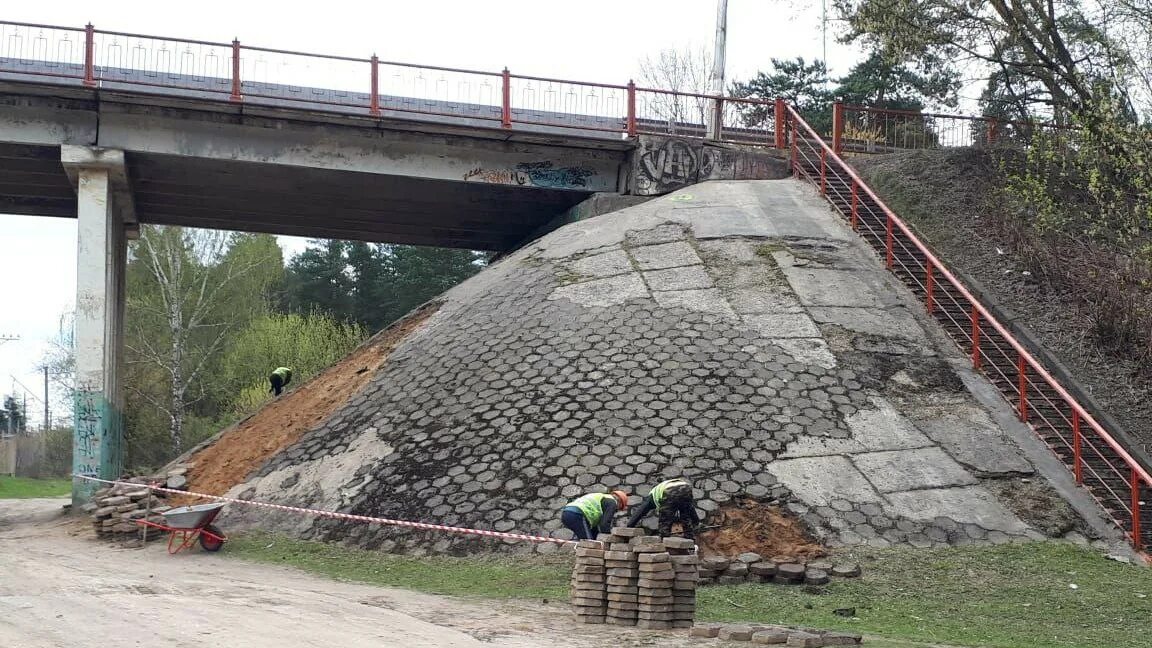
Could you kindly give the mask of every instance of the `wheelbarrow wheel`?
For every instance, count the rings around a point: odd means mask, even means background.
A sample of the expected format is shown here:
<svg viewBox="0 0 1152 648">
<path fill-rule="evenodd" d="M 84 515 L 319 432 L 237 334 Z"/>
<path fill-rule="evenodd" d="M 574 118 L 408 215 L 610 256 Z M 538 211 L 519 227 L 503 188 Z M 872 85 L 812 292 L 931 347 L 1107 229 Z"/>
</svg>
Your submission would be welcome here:
<svg viewBox="0 0 1152 648">
<path fill-rule="evenodd" d="M 221 539 L 211 537 L 204 533 L 199 534 L 199 541 L 202 548 L 208 552 L 216 552 L 220 550 L 225 542 Z M 213 525 L 206 525 L 203 530 L 221 538 L 225 537 L 222 531 Z"/>
</svg>

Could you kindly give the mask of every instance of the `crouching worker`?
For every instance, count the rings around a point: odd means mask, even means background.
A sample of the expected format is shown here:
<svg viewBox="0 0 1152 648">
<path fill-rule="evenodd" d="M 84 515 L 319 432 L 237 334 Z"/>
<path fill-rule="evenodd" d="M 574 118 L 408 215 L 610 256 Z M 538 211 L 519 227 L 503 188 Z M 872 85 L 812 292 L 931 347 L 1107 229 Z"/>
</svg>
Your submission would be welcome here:
<svg viewBox="0 0 1152 648">
<path fill-rule="evenodd" d="M 561 521 L 564 526 L 572 531 L 576 540 L 595 539 L 598 533 L 610 533 L 615 514 L 627 508 L 628 494 L 617 489 L 610 493 L 592 493 L 581 496 L 565 505 L 561 512 Z"/>
<path fill-rule="evenodd" d="M 270 374 L 269 378 L 271 386 L 270 391 L 277 396 L 281 395 L 282 389 L 290 383 L 292 376 L 292 369 L 285 367 L 279 367 Z"/>
<path fill-rule="evenodd" d="M 628 527 L 637 527 L 647 514 L 655 510 L 658 516 L 658 527 L 660 536 L 665 537 L 672 535 L 672 525 L 677 522 L 681 525 L 683 538 L 693 538 L 700 521 L 696 511 L 691 485 L 682 479 L 671 479 L 660 483 L 653 487 L 649 495 L 644 498 L 639 508 L 632 516 L 628 523 Z"/>
</svg>

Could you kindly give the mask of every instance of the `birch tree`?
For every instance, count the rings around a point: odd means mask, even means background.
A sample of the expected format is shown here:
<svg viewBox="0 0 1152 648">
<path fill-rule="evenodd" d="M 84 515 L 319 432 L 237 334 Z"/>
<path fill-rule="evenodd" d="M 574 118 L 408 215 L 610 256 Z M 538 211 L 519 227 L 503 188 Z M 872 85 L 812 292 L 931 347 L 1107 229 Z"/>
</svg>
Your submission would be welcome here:
<svg viewBox="0 0 1152 648">
<path fill-rule="evenodd" d="M 266 236 L 239 235 L 216 231 L 185 229 L 168 226 L 144 226 L 140 239 L 133 245 L 129 276 L 127 324 L 129 361 L 152 366 L 167 383 L 162 390 L 153 384 L 126 384 L 128 390 L 167 415 L 170 450 L 179 454 L 184 448 L 184 424 L 187 411 L 209 393 L 203 378 L 230 335 L 264 309 L 266 292 L 282 271 L 282 257 L 273 238 Z"/>
</svg>

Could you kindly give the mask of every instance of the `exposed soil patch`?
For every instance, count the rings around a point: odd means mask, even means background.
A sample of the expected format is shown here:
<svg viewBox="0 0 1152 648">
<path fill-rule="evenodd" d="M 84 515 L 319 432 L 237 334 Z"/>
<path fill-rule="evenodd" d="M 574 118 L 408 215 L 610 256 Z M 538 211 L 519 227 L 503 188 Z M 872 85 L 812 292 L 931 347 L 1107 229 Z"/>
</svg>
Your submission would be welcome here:
<svg viewBox="0 0 1152 648">
<path fill-rule="evenodd" d="M 1135 358 L 1105 352 L 1093 333 L 1092 323 L 1081 300 L 1046 283 L 1041 274 L 1028 271 L 1033 261 L 1026 253 L 1013 250 L 999 231 L 1005 217 L 999 196 L 1001 172 L 989 152 L 973 149 L 945 149 L 853 158 L 852 163 L 867 181 L 940 255 L 945 263 L 979 282 L 987 293 L 1033 332 L 1035 339 L 1065 365 L 1074 377 L 1145 451 L 1152 445 L 1152 385 L 1139 377 L 1141 367 Z"/>
<path fill-rule="evenodd" d="M 221 433 L 212 444 L 192 455 L 190 459 L 194 464 L 187 476 L 188 490 L 220 496 L 242 481 L 267 460 L 294 443 L 306 432 L 323 422 L 357 393 L 374 377 L 390 355 L 407 336 L 419 329 L 438 308 L 440 304 L 429 304 L 374 336 L 343 359 L 310 380 L 267 404 L 254 414 Z"/>
<path fill-rule="evenodd" d="M 753 552 L 765 557 L 786 556 L 809 559 L 827 555 L 827 549 L 814 539 L 803 522 L 778 506 L 765 504 L 751 500 L 744 500 L 722 508 L 708 520 L 708 525 L 717 525 L 721 528 L 703 531 L 697 536 L 701 554 L 731 557 L 747 552 Z"/>
<path fill-rule="evenodd" d="M 1024 521 L 1050 537 L 1060 537 L 1071 531 L 1076 530 L 1090 537 L 1095 535 L 1063 497 L 1058 494 L 1045 480 L 1023 479 L 983 479 L 983 485 L 989 490 L 1014 513 Z"/>
</svg>

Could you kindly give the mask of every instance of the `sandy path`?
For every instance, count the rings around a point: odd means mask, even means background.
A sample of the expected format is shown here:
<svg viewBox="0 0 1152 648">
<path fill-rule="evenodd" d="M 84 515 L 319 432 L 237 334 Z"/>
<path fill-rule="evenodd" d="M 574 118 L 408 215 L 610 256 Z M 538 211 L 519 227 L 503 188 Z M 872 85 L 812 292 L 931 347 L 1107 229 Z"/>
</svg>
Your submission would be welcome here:
<svg viewBox="0 0 1152 648">
<path fill-rule="evenodd" d="M 360 647 L 402 646 L 406 648 L 486 646 L 492 648 L 552 647 L 569 645 L 670 648 L 700 644 L 690 641 L 685 632 L 652 633 L 606 626 L 582 626 L 569 619 L 567 604 L 464 600 L 329 580 L 292 569 L 256 564 L 198 551 L 171 557 L 157 544 L 141 549 L 122 549 L 92 539 L 86 524 L 58 516 L 62 499 L 0 500 L 0 648 L 54 648 L 77 645 L 155 648 L 221 646 L 233 648 Z"/>
</svg>

